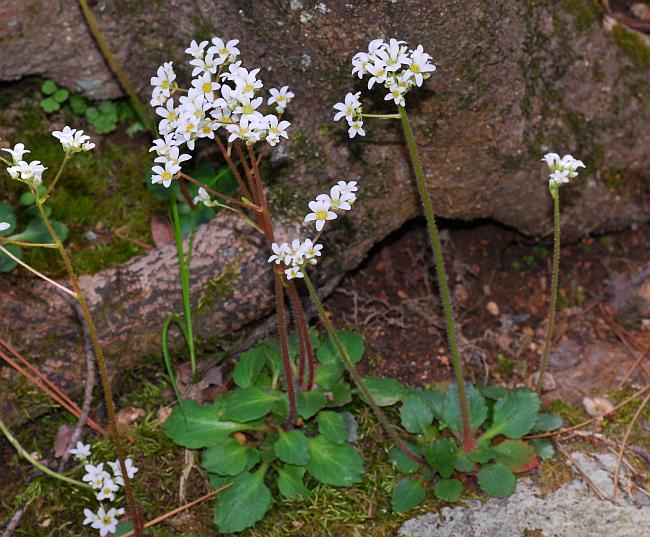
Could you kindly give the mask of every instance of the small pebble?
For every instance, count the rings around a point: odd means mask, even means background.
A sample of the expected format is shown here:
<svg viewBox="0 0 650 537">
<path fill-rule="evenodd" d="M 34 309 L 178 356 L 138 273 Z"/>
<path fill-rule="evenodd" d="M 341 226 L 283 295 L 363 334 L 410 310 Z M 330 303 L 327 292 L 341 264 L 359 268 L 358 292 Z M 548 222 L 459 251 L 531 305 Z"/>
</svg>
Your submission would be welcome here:
<svg viewBox="0 0 650 537">
<path fill-rule="evenodd" d="M 500 312 L 498 305 L 493 301 L 491 301 L 486 304 L 486 308 L 489 313 L 494 316 L 499 316 Z"/>
<path fill-rule="evenodd" d="M 94 241 L 98 239 L 97 234 L 92 231 L 93 230 L 87 230 L 83 235 L 85 239 L 89 241 Z"/>
</svg>

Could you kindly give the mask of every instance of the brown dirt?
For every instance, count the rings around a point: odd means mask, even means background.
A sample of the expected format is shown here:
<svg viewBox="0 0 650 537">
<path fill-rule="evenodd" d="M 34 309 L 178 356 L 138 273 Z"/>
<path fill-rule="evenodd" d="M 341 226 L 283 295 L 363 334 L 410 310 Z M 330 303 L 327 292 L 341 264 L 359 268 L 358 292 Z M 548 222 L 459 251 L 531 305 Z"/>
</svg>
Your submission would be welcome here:
<svg viewBox="0 0 650 537">
<path fill-rule="evenodd" d="M 456 315 L 463 338 L 463 358 L 475 381 L 515 384 L 527 381 L 538 365 L 543 346 L 548 308 L 552 243 L 538 243 L 508 229 L 486 222 L 471 225 L 442 225 L 448 275 L 454 298 Z M 396 377 L 408 384 L 424 385 L 430 382 L 451 379 L 452 371 L 445 339 L 444 324 L 435 290 L 436 278 L 425 229 L 421 222 L 415 222 L 374 249 L 360 268 L 348 276 L 326 304 L 338 322 L 358 325 L 365 333 L 371 361 L 378 375 Z M 560 390 L 554 393 L 576 401 L 587 392 L 614 388 L 635 361 L 606 323 L 600 305 L 609 313 L 608 279 L 618 275 L 634 275 L 647 267 L 650 239 L 649 226 L 619 234 L 585 238 L 578 243 L 562 244 L 559 310 L 555 333 L 555 349 L 550 358 L 550 369 Z M 619 319 L 626 326 L 635 328 L 635 319 Z M 648 332 L 641 332 L 639 339 L 648 342 Z"/>
</svg>

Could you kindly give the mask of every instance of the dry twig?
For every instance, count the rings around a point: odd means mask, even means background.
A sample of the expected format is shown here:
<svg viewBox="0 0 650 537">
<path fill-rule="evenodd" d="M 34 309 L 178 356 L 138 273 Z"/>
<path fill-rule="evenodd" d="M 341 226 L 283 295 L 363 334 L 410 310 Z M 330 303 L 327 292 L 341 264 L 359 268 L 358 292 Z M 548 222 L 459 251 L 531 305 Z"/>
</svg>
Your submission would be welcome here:
<svg viewBox="0 0 650 537">
<path fill-rule="evenodd" d="M 625 448 L 632 430 L 643 410 L 650 399 L 650 392 L 640 405 L 633 417 L 628 427 L 624 436 L 620 450 L 618 455 L 618 459 L 614 475 L 614 484 L 612 496 L 612 500 L 616 501 L 617 492 L 620 474 L 621 466 L 623 459 Z"/>
</svg>

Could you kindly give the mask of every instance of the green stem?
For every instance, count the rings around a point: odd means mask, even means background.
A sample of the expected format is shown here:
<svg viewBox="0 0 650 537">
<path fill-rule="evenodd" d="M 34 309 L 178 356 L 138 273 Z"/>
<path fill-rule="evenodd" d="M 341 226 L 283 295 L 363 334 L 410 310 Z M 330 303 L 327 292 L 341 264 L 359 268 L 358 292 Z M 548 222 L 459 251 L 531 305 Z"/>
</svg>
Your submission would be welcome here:
<svg viewBox="0 0 650 537">
<path fill-rule="evenodd" d="M 547 365 L 550 348 L 552 341 L 552 335 L 554 327 L 557 305 L 559 270 L 560 248 L 560 211 L 559 188 L 556 187 L 555 192 L 552 193 L 554 200 L 554 251 L 552 267 L 551 300 L 549 310 L 549 317 L 543 355 L 535 388 L 536 392 L 540 393 L 545 372 Z"/>
<path fill-rule="evenodd" d="M 172 198 L 172 217 L 178 255 L 179 274 L 181 283 L 184 317 L 186 328 L 186 342 L 190 355 L 191 368 L 193 381 L 195 380 L 196 372 L 196 357 L 193 336 L 190 284 L 190 268 L 184 253 L 180 223 L 180 219 L 176 200 Z"/>
<path fill-rule="evenodd" d="M 70 158 L 70 153 L 69 151 L 65 153 L 63 161 L 54 179 L 47 189 L 46 194 L 42 197 L 42 201 L 46 201 L 49 196 L 55 187 L 62 174 L 64 168 Z"/>
<path fill-rule="evenodd" d="M 145 106 L 139 97 L 136 90 L 130 82 L 120 65 L 112 53 L 102 34 L 92 13 L 89 8 L 86 0 L 79 0 L 79 2 L 89 27 L 104 57 L 121 85 L 128 95 L 133 106 L 143 122 L 154 136 L 158 135 L 155 123 L 148 114 Z"/>
<path fill-rule="evenodd" d="M 14 448 L 18 454 L 39 470 L 51 477 L 55 478 L 70 484 L 89 489 L 93 489 L 88 484 L 68 477 L 53 471 L 37 461 L 22 447 L 18 441 L 10 432 L 4 423 L 0 419 L 0 430 L 5 436 L 9 442 Z"/>
<path fill-rule="evenodd" d="M 400 116 L 411 159 L 415 173 L 421 201 L 423 206 L 436 267 L 437 277 L 446 325 L 448 339 L 459 397 L 463 426 L 463 447 L 466 452 L 473 451 L 475 443 L 471 428 L 462 364 L 459 352 L 455 325 L 443 255 L 431 201 L 422 166 L 417 150 L 414 137 L 405 108 L 398 106 Z"/>
<path fill-rule="evenodd" d="M 31 190 L 36 198 L 36 202 L 40 215 L 52 238 L 63 261 L 84 317 L 93 346 L 99 370 L 110 427 L 111 434 L 124 482 L 124 489 L 136 537 L 144 537 L 143 521 L 135 499 L 131 482 L 128 476 L 123 449 L 119 433 L 107 366 L 105 358 L 96 327 L 78 278 L 71 261 L 48 217 L 44 207 L 45 198 L 40 198 L 36 190 Z M 57 175 L 61 174 L 67 161 L 65 158 Z"/>
<path fill-rule="evenodd" d="M 412 451 L 395 430 L 365 385 L 361 376 L 357 371 L 345 348 L 340 341 L 337 335 L 333 325 L 328 316 L 309 277 L 303 270 L 304 279 L 312 299 L 320 316 L 321 321 L 325 327 L 328 334 L 336 346 L 345 367 L 355 383 L 357 387 L 361 392 L 375 414 L 380 423 L 388 435 L 399 449 L 408 457 L 419 464 L 425 467 L 429 466 L 426 460 Z"/>
<path fill-rule="evenodd" d="M 401 118 L 400 114 L 369 114 L 363 113 L 362 112 L 361 117 L 373 118 L 384 119 L 399 119 Z"/>
</svg>

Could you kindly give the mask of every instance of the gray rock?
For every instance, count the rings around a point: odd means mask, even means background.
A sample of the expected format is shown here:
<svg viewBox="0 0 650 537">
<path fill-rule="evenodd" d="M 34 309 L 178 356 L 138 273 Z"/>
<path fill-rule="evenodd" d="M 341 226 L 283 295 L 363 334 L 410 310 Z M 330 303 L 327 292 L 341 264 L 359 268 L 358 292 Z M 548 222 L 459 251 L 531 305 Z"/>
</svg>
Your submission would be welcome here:
<svg viewBox="0 0 650 537">
<path fill-rule="evenodd" d="M 408 521 L 400 528 L 399 535 L 406 537 L 520 537 L 528 534 L 546 537 L 637 537 L 650 534 L 650 507 L 637 508 L 628 504 L 618 505 L 598 499 L 583 482 L 576 479 L 544 497 L 528 477 L 518 481 L 517 492 L 507 499 L 491 499 L 485 502 L 473 501 L 463 507 L 443 508 L 440 515 L 433 513 L 427 514 Z"/>
</svg>

